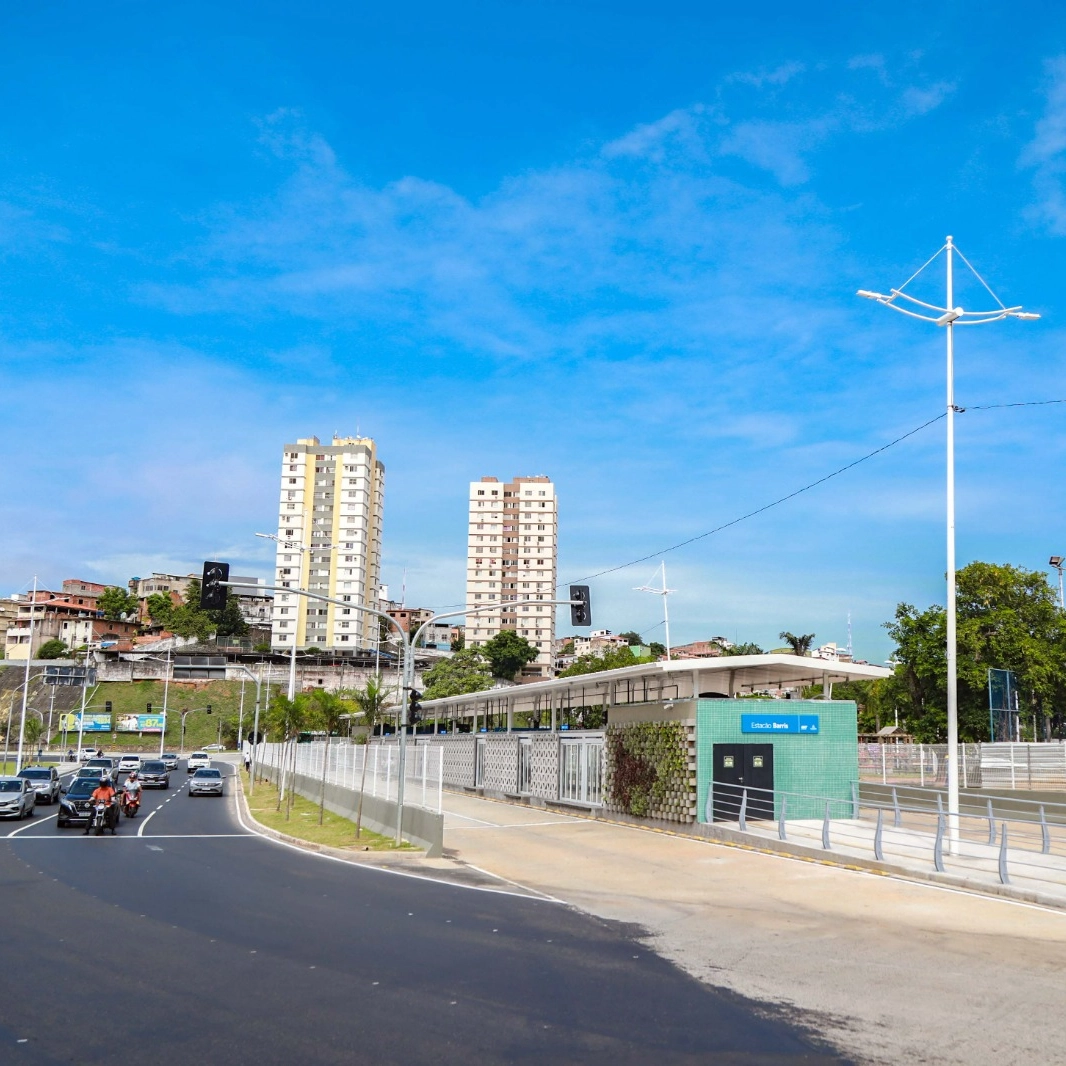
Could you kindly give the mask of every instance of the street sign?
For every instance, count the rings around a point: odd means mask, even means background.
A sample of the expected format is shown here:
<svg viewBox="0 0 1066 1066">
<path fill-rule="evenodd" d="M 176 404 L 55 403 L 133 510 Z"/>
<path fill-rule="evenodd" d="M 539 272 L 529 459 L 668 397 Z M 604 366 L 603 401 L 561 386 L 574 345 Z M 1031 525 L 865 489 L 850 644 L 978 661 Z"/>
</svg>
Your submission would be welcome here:
<svg viewBox="0 0 1066 1066">
<path fill-rule="evenodd" d="M 55 686 L 78 687 L 85 685 L 92 685 L 96 683 L 96 672 L 94 668 L 83 666 L 52 665 L 45 668 L 45 684 Z"/>
<path fill-rule="evenodd" d="M 780 734 L 819 734 L 820 715 L 792 715 L 742 714 L 741 719 L 741 733 Z"/>
<path fill-rule="evenodd" d="M 174 680 L 187 679 L 225 679 L 227 660 L 225 656 L 174 656 L 173 676 Z"/>
</svg>

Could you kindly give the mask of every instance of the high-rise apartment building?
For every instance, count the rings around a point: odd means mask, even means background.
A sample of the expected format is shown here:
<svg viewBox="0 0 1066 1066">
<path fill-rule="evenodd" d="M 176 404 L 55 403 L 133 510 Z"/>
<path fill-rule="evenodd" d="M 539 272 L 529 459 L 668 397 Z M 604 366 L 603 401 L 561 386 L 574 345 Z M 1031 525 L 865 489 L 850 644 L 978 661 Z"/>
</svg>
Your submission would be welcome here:
<svg viewBox="0 0 1066 1066">
<path fill-rule="evenodd" d="M 281 588 L 300 587 L 346 602 L 376 607 L 379 584 L 384 483 L 384 466 L 377 458 L 375 442 L 370 438 L 334 437 L 328 446 L 312 436 L 284 446 L 281 475 L 275 585 Z M 342 652 L 368 648 L 377 633 L 377 620 L 360 611 L 283 592 L 275 593 L 272 620 L 272 645 L 279 649 L 310 646 Z"/>
<path fill-rule="evenodd" d="M 553 677 L 554 606 L 557 557 L 557 504 L 554 485 L 546 476 L 518 477 L 505 484 L 490 476 L 470 484 L 466 609 L 491 606 L 495 609 L 466 615 L 466 644 L 476 648 L 504 629 L 514 629 L 540 650 L 537 658 L 524 669 L 523 678 Z M 508 602 L 527 599 L 545 603 L 508 607 Z"/>
</svg>

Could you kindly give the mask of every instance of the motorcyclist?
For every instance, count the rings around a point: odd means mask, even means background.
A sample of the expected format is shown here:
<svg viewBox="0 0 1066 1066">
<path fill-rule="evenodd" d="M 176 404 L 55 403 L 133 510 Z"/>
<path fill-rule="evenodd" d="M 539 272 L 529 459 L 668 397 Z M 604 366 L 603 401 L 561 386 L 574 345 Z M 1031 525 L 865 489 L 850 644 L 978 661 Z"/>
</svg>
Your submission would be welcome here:
<svg viewBox="0 0 1066 1066">
<path fill-rule="evenodd" d="M 115 814 L 113 810 L 116 797 L 116 792 L 108 777 L 102 777 L 98 786 L 92 793 L 90 798 L 93 811 L 98 804 L 103 803 L 105 807 L 105 825 L 110 825 Z M 88 834 L 94 820 L 90 818 L 86 826 L 85 833 Z"/>
<path fill-rule="evenodd" d="M 139 804 L 141 796 L 142 784 L 139 778 L 137 771 L 131 771 L 127 778 L 123 788 L 125 802 Z"/>
</svg>

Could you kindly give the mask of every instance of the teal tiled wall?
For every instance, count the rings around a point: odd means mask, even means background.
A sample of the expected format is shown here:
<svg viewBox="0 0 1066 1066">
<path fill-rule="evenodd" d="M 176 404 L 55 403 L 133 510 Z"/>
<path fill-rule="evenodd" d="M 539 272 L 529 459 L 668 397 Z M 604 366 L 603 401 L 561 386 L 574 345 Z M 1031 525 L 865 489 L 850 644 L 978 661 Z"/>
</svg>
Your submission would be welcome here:
<svg viewBox="0 0 1066 1066">
<path fill-rule="evenodd" d="M 773 743 L 774 752 L 775 817 L 780 815 L 780 794 L 788 792 L 787 813 L 788 818 L 821 818 L 825 813 L 825 797 L 836 801 L 831 806 L 831 817 L 851 817 L 852 784 L 858 781 L 857 708 L 853 701 L 771 701 L 740 699 L 700 699 L 697 708 L 697 792 L 699 821 L 707 822 L 707 797 L 712 775 L 712 756 L 714 743 Z M 800 734 L 754 734 L 741 732 L 741 714 L 819 715 L 819 731 L 816 735 Z"/>
</svg>

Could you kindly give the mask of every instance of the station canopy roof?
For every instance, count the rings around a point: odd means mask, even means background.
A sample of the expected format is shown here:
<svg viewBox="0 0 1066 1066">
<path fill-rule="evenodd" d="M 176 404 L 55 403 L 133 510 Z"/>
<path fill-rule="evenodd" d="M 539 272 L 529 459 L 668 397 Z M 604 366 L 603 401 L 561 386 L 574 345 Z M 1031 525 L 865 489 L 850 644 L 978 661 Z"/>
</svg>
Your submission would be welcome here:
<svg viewBox="0 0 1066 1066">
<path fill-rule="evenodd" d="M 516 709 L 529 707 L 554 695 L 573 695 L 582 692 L 591 697 L 596 690 L 604 692 L 614 686 L 614 697 L 610 702 L 627 703 L 658 699 L 690 699 L 701 694 L 718 693 L 729 696 L 759 691 L 887 678 L 893 673 L 889 668 L 866 663 L 844 662 L 787 654 L 761 654 L 757 655 L 725 656 L 656 662 L 587 674 L 495 688 L 474 693 L 425 701 L 424 705 L 429 712 L 457 711 L 461 714 L 489 700 L 513 700 Z"/>
</svg>

